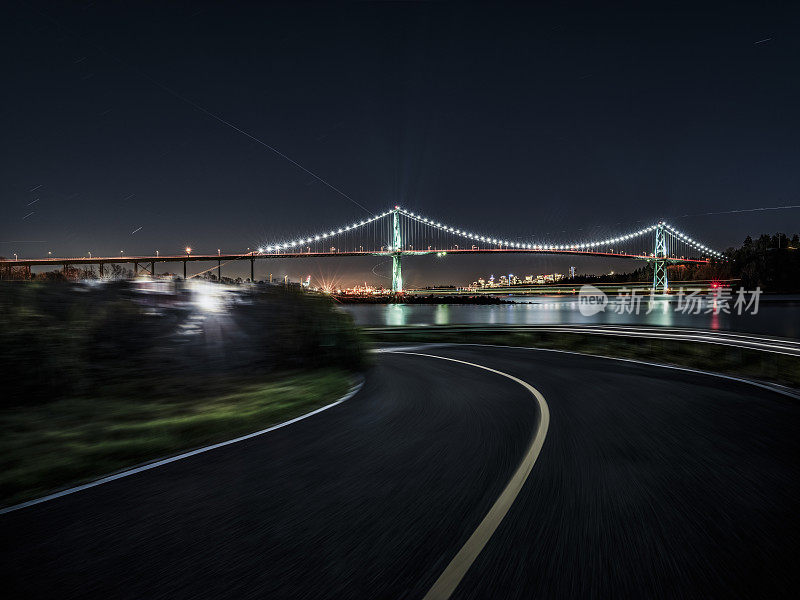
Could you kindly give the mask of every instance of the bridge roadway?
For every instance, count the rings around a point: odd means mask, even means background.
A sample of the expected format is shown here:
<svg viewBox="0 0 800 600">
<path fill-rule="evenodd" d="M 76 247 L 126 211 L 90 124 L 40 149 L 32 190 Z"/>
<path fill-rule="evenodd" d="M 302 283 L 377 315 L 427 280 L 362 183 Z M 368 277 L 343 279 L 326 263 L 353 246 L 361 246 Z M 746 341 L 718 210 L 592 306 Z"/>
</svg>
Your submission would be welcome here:
<svg viewBox="0 0 800 600">
<path fill-rule="evenodd" d="M 446 597 L 453 587 L 453 598 L 667 597 L 792 598 L 800 585 L 796 556 L 800 532 L 796 501 L 800 494 L 800 412 L 796 398 L 729 379 L 608 359 L 517 349 L 450 346 L 405 349 L 419 354 L 379 353 L 362 390 L 350 400 L 282 429 L 0 516 L 3 587 L 8 598 L 399 598 Z"/>
<path fill-rule="evenodd" d="M 253 252 L 228 254 L 196 254 L 158 255 L 87 257 L 50 257 L 12 260 L 8 259 L 0 260 L 0 267 L 117 264 L 137 264 L 187 262 L 229 262 L 243 260 L 260 260 L 282 258 L 317 258 L 371 256 L 391 257 L 397 253 L 389 251 L 359 251 L 313 252 Z M 651 255 L 592 251 L 498 248 L 446 249 L 406 250 L 399 253 L 403 256 L 418 256 L 429 255 L 443 252 L 452 255 L 488 254 L 524 254 L 589 256 L 647 260 L 655 260 Z M 692 259 L 672 256 L 664 258 L 667 262 L 684 263 L 709 263 L 708 259 Z"/>
</svg>

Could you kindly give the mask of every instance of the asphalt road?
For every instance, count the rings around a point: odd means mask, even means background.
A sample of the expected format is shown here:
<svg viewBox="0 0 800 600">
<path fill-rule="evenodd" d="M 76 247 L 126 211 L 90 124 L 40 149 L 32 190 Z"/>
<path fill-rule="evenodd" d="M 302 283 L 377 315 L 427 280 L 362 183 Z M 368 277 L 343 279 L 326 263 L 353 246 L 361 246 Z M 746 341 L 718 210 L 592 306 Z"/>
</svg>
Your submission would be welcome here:
<svg viewBox="0 0 800 600">
<path fill-rule="evenodd" d="M 5 597 L 76 598 L 422 598 L 478 526 L 516 470 L 539 425 L 540 412 L 530 392 L 508 378 L 466 365 L 414 355 L 382 354 L 360 393 L 345 403 L 282 429 L 0 517 L 2 587 Z M 550 422 L 542 451 L 517 499 L 455 591 L 453 598 L 612 597 L 793 598 L 800 587 L 796 556 L 800 547 L 800 467 L 800 413 L 797 400 L 741 383 L 708 376 L 596 358 L 546 352 L 466 346 L 430 349 L 425 352 L 477 363 L 517 376 L 540 390 L 549 405 Z"/>
</svg>

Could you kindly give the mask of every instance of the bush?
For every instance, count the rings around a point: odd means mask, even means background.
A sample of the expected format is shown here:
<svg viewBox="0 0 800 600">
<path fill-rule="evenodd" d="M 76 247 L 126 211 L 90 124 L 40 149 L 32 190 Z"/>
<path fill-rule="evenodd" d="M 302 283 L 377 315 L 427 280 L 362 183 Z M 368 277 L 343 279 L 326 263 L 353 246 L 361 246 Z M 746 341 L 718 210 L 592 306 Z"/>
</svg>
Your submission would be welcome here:
<svg viewBox="0 0 800 600">
<path fill-rule="evenodd" d="M 337 310 L 330 299 L 275 287 L 234 294 L 228 310 L 207 314 L 192 305 L 190 294 L 181 290 L 154 309 L 151 296 L 136 294 L 127 282 L 90 286 L 55 283 L 7 283 L 0 286 L 0 353 L 7 392 L 3 396 L 4 405 L 47 402 L 68 397 L 117 393 L 171 395 L 204 388 L 210 381 L 228 378 L 256 378 L 278 369 L 332 366 L 353 370 L 362 367 L 364 345 L 349 315 Z"/>
</svg>

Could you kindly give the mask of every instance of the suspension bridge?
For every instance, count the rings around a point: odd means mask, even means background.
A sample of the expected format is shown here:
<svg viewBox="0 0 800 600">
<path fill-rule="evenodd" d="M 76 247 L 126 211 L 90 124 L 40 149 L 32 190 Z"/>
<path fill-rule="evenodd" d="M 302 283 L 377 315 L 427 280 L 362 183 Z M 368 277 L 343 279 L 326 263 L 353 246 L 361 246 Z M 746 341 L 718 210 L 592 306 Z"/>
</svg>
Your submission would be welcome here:
<svg viewBox="0 0 800 600">
<path fill-rule="evenodd" d="M 187 278 L 187 263 L 215 261 L 220 281 L 223 265 L 235 261 L 249 260 L 251 277 L 253 282 L 255 260 L 282 258 L 313 258 L 359 256 L 384 256 L 392 258 L 392 292 L 403 292 L 402 257 L 409 256 L 455 254 L 536 254 L 610 257 L 644 261 L 654 264 L 653 289 L 666 293 L 668 288 L 667 264 L 705 263 L 723 258 L 721 254 L 663 221 L 635 230 L 603 239 L 575 239 L 571 240 L 517 239 L 483 233 L 443 223 L 397 206 L 380 214 L 305 236 L 269 242 L 258 248 L 244 253 L 193 254 L 190 247 L 182 254 L 139 256 L 71 257 L 52 257 L 6 260 L 0 262 L 3 271 L 15 267 L 54 265 L 63 266 L 65 271 L 69 265 L 98 265 L 102 277 L 105 264 L 133 264 L 135 276 L 143 273 L 154 275 L 156 263 L 183 262 L 183 279 Z"/>
</svg>

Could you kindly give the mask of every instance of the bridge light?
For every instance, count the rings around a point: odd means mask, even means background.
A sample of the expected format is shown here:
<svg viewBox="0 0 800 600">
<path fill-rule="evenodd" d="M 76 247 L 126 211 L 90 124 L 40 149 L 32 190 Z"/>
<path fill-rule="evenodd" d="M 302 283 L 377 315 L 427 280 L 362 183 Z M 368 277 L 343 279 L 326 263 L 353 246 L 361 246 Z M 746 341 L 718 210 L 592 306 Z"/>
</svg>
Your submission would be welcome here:
<svg viewBox="0 0 800 600">
<path fill-rule="evenodd" d="M 263 253 L 264 250 L 263 247 L 259 247 L 258 250 L 259 253 Z"/>
</svg>

